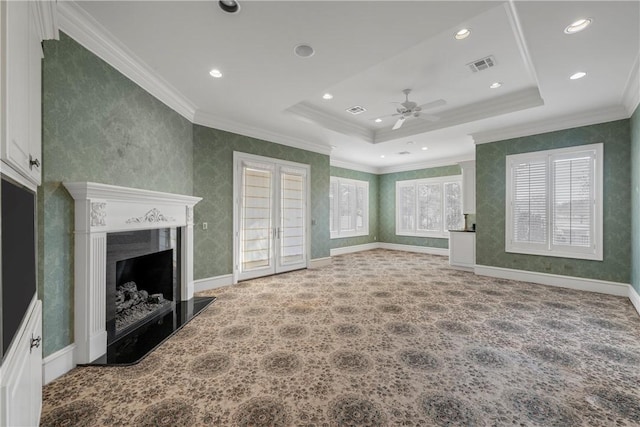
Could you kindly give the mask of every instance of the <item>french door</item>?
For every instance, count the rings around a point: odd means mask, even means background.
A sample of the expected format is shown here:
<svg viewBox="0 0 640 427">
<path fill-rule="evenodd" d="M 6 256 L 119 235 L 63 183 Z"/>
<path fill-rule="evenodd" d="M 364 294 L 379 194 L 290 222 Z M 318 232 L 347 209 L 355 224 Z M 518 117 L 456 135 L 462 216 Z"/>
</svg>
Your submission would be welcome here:
<svg viewBox="0 0 640 427">
<path fill-rule="evenodd" d="M 285 161 L 235 152 L 234 157 L 235 176 L 234 181 L 234 282 L 299 269 L 307 267 L 308 249 L 308 186 L 309 166 Z"/>
</svg>

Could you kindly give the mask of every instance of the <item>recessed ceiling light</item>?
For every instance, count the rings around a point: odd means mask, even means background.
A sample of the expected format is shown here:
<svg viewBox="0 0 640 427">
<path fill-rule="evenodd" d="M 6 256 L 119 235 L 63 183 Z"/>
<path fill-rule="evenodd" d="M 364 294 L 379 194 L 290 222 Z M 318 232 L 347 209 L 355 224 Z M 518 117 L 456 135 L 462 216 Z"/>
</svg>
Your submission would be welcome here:
<svg viewBox="0 0 640 427">
<path fill-rule="evenodd" d="M 501 87 L 502 85 L 502 83 L 500 82 L 495 82 L 493 83 L 489 86 L 491 89 L 495 89 Z"/>
<path fill-rule="evenodd" d="M 329 93 L 326 93 L 321 97 L 326 100 L 330 100 L 333 99 L 333 95 Z"/>
<path fill-rule="evenodd" d="M 462 40 L 468 37 L 469 36 L 471 31 L 469 29 L 465 28 L 464 28 L 462 29 L 461 29 L 455 33 L 454 38 L 457 40 Z"/>
<path fill-rule="evenodd" d="M 224 11 L 228 13 L 235 13 L 239 12 L 240 8 L 240 6 L 238 2 L 234 0 L 220 0 L 218 3 L 220 8 Z"/>
<path fill-rule="evenodd" d="M 377 118 L 376 117 L 375 122 L 378 123 L 382 122 L 382 119 L 381 118 Z"/>
<path fill-rule="evenodd" d="M 587 73 L 585 72 L 576 72 L 576 73 L 572 75 L 569 77 L 571 80 L 575 80 L 580 79 L 586 76 Z"/>
<path fill-rule="evenodd" d="M 296 46 L 295 45 L 294 51 L 297 56 L 303 58 L 307 58 L 313 56 L 315 52 L 313 48 L 313 47 L 310 46 L 305 44 L 300 44 Z"/>
<path fill-rule="evenodd" d="M 420 148 L 422 149 L 421 150 L 425 151 L 428 150 L 428 147 L 424 146 Z"/>
<path fill-rule="evenodd" d="M 209 73 L 212 77 L 217 78 L 221 78 L 223 75 L 221 71 L 217 69 L 212 69 Z"/>
<path fill-rule="evenodd" d="M 385 158 L 385 155 L 381 155 L 380 158 Z"/>
<path fill-rule="evenodd" d="M 574 22 L 565 28 L 564 33 L 567 34 L 574 34 L 583 30 L 589 26 L 592 22 L 592 18 L 585 18 Z"/>
</svg>

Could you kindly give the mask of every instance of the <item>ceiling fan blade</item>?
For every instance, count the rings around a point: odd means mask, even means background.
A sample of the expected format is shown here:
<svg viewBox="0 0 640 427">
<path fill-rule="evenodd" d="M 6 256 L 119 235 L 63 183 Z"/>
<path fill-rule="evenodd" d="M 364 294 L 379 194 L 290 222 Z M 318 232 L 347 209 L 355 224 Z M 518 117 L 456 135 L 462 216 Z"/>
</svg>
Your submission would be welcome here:
<svg viewBox="0 0 640 427">
<path fill-rule="evenodd" d="M 392 130 L 396 130 L 400 128 L 404 122 L 405 121 L 405 117 L 403 116 L 401 116 L 396 122 L 392 128 Z"/>
<path fill-rule="evenodd" d="M 419 107 L 424 110 L 425 109 L 429 109 L 439 107 L 445 105 L 446 105 L 446 101 L 443 99 L 439 99 L 434 101 L 420 105 Z"/>
</svg>

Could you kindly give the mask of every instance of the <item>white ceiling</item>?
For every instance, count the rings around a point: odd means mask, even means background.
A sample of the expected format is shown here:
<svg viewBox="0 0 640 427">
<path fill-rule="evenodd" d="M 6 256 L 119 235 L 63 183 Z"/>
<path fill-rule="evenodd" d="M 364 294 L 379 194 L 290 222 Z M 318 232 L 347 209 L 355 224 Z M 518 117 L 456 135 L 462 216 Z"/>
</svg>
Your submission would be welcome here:
<svg viewBox="0 0 640 427">
<path fill-rule="evenodd" d="M 640 48 L 640 3 L 636 1 L 505 1 L 241 1 L 240 13 L 226 15 L 214 1 L 105 1 L 95 1 L 59 4 L 60 28 L 127 74 L 127 69 L 143 70 L 142 86 L 162 87 L 159 98 L 195 122 L 272 141 L 328 153 L 336 164 L 358 165 L 365 170 L 387 171 L 413 164 L 440 164 L 474 157 L 474 143 L 627 117 L 636 103 L 638 55 Z M 436 122 L 410 117 L 400 129 L 392 131 L 396 102 L 404 100 L 404 88 L 413 89 L 409 98 L 419 105 L 443 98 L 447 104 L 424 112 L 440 117 Z M 496 66 L 474 74 L 466 64 L 489 55 L 495 57 Z M 588 16 L 594 23 L 584 31 L 570 36 L 562 32 L 567 25 Z M 316 53 L 310 58 L 298 58 L 292 50 L 300 43 L 312 45 Z M 110 60 L 99 43 L 119 51 L 122 64 Z M 472 30 L 469 38 L 457 42 L 452 35 L 463 26 Z M 355 117 L 344 110 L 357 104 L 368 110 Z M 572 81 L 567 78 L 576 71 L 587 71 L 585 79 Z M 215 67 L 225 73 L 222 79 L 213 79 L 208 72 Z M 488 88 L 495 80 L 504 83 L 498 90 Z M 335 95 L 331 101 L 321 99 L 325 91 Z M 372 120 L 387 115 L 379 125 Z"/>
</svg>

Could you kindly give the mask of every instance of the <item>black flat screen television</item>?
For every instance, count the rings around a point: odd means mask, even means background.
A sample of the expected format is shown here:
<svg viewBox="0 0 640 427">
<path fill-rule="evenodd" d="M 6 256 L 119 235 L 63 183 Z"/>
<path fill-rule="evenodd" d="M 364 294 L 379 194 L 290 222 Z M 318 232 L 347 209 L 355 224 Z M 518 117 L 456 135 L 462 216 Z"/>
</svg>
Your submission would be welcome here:
<svg viewBox="0 0 640 427">
<path fill-rule="evenodd" d="M 1 226 L 2 298 L 2 335 L 1 358 L 5 355 L 18 330 L 36 291 L 36 196 L 33 191 L 3 176 L 0 189 L 1 197 Z"/>
</svg>

